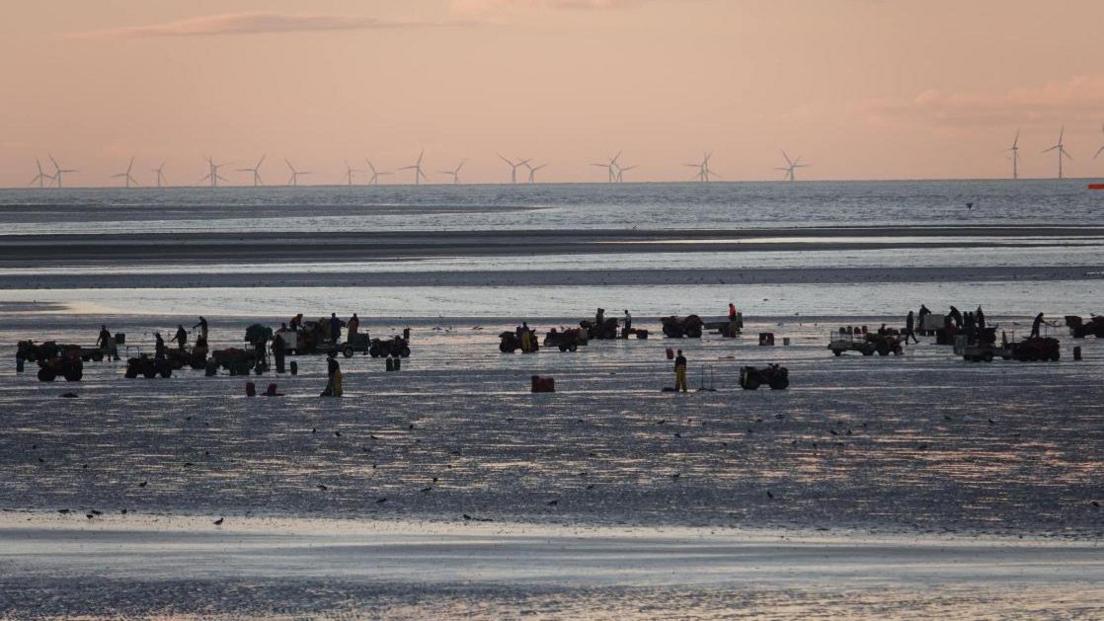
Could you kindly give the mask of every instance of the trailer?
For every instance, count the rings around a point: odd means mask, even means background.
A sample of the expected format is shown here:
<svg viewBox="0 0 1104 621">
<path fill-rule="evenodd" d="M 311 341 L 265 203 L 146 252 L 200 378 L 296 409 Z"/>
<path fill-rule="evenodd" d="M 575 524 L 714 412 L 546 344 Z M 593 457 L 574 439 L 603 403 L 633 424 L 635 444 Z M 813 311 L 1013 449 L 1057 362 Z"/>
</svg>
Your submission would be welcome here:
<svg viewBox="0 0 1104 621">
<path fill-rule="evenodd" d="M 856 351 L 865 356 L 871 356 L 876 353 L 883 357 L 890 354 L 899 355 L 903 354 L 902 342 L 899 335 L 893 334 L 866 333 L 859 331 L 848 331 L 841 329 L 831 333 L 828 348 L 837 357 L 848 351 Z"/>
</svg>

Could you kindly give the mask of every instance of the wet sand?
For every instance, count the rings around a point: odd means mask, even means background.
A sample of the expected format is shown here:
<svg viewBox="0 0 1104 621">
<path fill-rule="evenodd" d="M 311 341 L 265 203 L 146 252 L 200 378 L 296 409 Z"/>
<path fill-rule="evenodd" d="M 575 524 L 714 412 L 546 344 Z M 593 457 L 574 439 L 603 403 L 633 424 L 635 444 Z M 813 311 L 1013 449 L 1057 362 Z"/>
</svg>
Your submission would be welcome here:
<svg viewBox="0 0 1104 621">
<path fill-rule="evenodd" d="M 218 527 L 206 519 L 159 516 L 109 516 L 90 521 L 83 517 L 10 513 L 0 520 L 0 617 L 61 616 L 78 613 L 90 618 L 153 614 L 235 618 L 380 616 L 390 618 L 463 617 L 648 618 L 881 618 L 904 615 L 945 618 L 1088 618 L 1104 613 L 1104 557 L 1095 543 L 1059 543 L 1033 539 L 875 537 L 861 534 L 685 528 L 560 527 L 470 522 L 440 523 L 231 518 Z"/>
</svg>

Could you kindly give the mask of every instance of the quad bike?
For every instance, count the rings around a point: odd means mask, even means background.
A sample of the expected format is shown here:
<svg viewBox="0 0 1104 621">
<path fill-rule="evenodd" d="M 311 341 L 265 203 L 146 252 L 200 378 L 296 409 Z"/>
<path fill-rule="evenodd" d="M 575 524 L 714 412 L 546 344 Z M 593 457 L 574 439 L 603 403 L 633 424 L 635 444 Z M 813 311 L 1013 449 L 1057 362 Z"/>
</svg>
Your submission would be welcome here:
<svg viewBox="0 0 1104 621">
<path fill-rule="evenodd" d="M 756 390 L 762 385 L 767 385 L 773 390 L 783 390 L 789 387 L 788 370 L 778 364 L 771 364 L 766 367 L 760 368 L 748 366 L 742 367 L 740 375 L 740 386 L 746 390 Z"/>
<path fill-rule="evenodd" d="M 573 352 L 577 351 L 578 347 L 587 345 L 588 341 L 588 336 L 586 331 L 581 328 L 575 328 L 560 330 L 553 328 L 545 335 L 544 344 L 547 347 L 556 347 L 562 352 Z"/>
<path fill-rule="evenodd" d="M 698 315 L 690 315 L 683 318 L 676 316 L 669 316 L 661 319 L 662 327 L 664 335 L 669 338 L 701 338 L 704 327 L 704 323 Z"/>
<path fill-rule="evenodd" d="M 597 321 L 587 320 L 580 321 L 580 328 L 586 332 L 587 340 L 614 340 L 618 338 L 618 322 L 617 318 L 605 318 L 600 324 Z"/>
<path fill-rule="evenodd" d="M 144 377 L 148 379 L 153 379 L 160 375 L 163 378 L 170 378 L 174 369 L 173 363 L 167 358 L 155 358 L 145 354 L 136 357 L 128 358 L 127 368 L 124 376 L 129 379 L 134 379 L 140 376 Z"/>
<path fill-rule="evenodd" d="M 535 332 L 530 329 L 529 334 L 530 351 L 526 352 L 523 346 L 523 339 L 518 335 L 516 331 L 505 331 L 500 334 L 500 339 L 499 350 L 503 353 L 513 353 L 520 350 L 524 353 L 537 353 L 540 347 L 539 340 Z"/>
<path fill-rule="evenodd" d="M 395 336 L 389 339 L 372 339 L 370 343 L 369 353 L 373 358 L 384 357 L 395 357 L 408 358 L 411 354 L 408 341 L 400 336 Z"/>
<path fill-rule="evenodd" d="M 1070 334 L 1076 339 L 1080 339 L 1090 335 L 1094 336 L 1099 339 L 1104 337 L 1104 316 L 1094 315 L 1087 321 L 1083 320 L 1080 316 L 1065 316 L 1066 324 L 1070 329 Z"/>
</svg>

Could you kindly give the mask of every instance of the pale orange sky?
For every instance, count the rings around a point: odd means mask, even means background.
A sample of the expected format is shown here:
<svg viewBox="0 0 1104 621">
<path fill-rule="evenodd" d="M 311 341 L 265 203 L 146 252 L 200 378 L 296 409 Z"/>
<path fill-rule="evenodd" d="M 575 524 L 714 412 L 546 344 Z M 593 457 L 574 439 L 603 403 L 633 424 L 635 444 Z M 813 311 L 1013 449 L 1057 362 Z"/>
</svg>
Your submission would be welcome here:
<svg viewBox="0 0 1104 621">
<path fill-rule="evenodd" d="M 1020 127 L 1023 176 L 1054 176 L 1055 157 L 1040 154 L 1066 125 L 1067 176 L 1104 176 L 1104 157 L 1092 158 L 1104 142 L 1104 2 L 1097 0 L 407 0 L 61 0 L 7 3 L 0 24 L 0 72 L 3 88 L 0 121 L 0 186 L 24 186 L 34 174 L 34 159 L 52 152 L 64 166 L 80 169 L 67 185 L 109 185 L 133 154 L 137 179 L 147 185 L 162 158 L 171 184 L 196 184 L 205 173 L 204 155 L 234 164 L 222 173 L 236 183 L 247 183 L 247 174 L 229 172 L 269 154 L 262 173 L 269 184 L 286 183 L 285 156 L 312 175 L 306 183 L 341 183 L 346 159 L 360 167 L 366 155 L 388 170 L 411 163 L 423 147 L 431 180 L 466 157 L 465 182 L 503 182 L 510 171 L 495 155 L 530 157 L 550 166 L 541 172 L 544 181 L 602 181 L 606 173 L 588 165 L 623 149 L 623 163 L 639 165 L 625 180 L 681 180 L 694 171 L 681 166 L 713 150 L 713 168 L 727 180 L 776 179 L 782 148 L 813 163 L 801 179 L 996 177 L 1010 174 L 1005 150 Z"/>
</svg>

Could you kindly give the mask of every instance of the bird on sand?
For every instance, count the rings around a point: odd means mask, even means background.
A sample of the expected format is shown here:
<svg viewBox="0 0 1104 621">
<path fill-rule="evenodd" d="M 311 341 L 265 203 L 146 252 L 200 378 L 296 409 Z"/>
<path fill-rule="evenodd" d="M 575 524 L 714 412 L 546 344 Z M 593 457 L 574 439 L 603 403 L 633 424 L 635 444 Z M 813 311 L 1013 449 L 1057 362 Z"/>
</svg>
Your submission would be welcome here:
<svg viewBox="0 0 1104 621">
<path fill-rule="evenodd" d="M 213 522 L 213 524 L 217 526 L 223 525 L 224 520 L 223 516 Z"/>
</svg>

